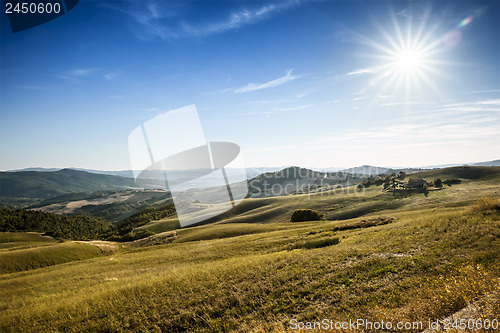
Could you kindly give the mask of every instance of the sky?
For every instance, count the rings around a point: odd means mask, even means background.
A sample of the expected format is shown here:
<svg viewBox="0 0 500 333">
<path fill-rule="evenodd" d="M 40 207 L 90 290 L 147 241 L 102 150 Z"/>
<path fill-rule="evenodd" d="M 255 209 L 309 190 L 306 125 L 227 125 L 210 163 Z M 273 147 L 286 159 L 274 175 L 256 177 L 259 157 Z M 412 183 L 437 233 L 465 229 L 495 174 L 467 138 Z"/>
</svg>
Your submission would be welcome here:
<svg viewBox="0 0 500 333">
<path fill-rule="evenodd" d="M 34 167 L 72 167 L 106 170 L 130 170 L 128 136 L 139 125 L 165 112 L 195 103 L 207 141 L 226 141 L 239 144 L 246 167 L 297 166 L 317 168 L 369 165 L 408 167 L 488 161 L 500 158 L 500 2 L 496 1 L 256 1 L 97 1 L 81 0 L 75 8 L 58 18 L 33 28 L 15 33 L 11 31 L 5 12 L 1 15 L 0 66 L 0 170 Z"/>
</svg>

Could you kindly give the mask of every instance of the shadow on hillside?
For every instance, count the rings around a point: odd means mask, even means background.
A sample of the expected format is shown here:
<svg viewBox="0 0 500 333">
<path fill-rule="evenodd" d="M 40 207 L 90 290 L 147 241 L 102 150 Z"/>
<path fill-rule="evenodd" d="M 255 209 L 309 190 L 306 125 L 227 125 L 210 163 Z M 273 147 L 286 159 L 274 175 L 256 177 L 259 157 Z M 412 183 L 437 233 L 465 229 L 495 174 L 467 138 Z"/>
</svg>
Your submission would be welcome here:
<svg viewBox="0 0 500 333">
<path fill-rule="evenodd" d="M 328 220 L 345 220 L 359 217 L 375 212 L 385 210 L 390 210 L 397 209 L 405 205 L 406 203 L 402 201 L 391 201 L 387 202 L 381 202 L 369 203 L 362 205 L 358 206 L 354 208 L 331 213 L 325 218 Z"/>
</svg>

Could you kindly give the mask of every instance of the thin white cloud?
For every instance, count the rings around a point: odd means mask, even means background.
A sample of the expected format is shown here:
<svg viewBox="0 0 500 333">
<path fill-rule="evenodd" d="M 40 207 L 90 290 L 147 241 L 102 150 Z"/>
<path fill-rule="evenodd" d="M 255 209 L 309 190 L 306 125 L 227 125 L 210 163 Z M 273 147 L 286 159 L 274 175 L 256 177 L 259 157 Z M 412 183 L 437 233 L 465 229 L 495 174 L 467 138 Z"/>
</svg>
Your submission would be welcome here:
<svg viewBox="0 0 500 333">
<path fill-rule="evenodd" d="M 245 86 L 238 88 L 234 88 L 224 89 L 221 93 L 232 91 L 235 93 L 243 93 L 261 90 L 276 87 L 297 79 L 301 77 L 301 75 L 292 75 L 293 69 L 289 69 L 285 75 L 281 77 L 264 83 L 250 83 Z"/>
<path fill-rule="evenodd" d="M 131 2 L 130 8 L 125 8 L 114 5 L 104 5 L 107 7 L 130 16 L 137 25 L 131 26 L 133 33 L 139 38 L 145 40 L 155 38 L 159 38 L 164 40 L 177 39 L 185 37 L 202 37 L 239 29 L 245 26 L 254 24 L 275 14 L 299 5 L 302 1 L 298 0 L 286 0 L 282 1 L 277 1 L 262 5 L 256 8 L 242 8 L 232 11 L 224 18 L 210 22 L 189 22 L 182 15 L 189 10 L 189 3 L 180 5 L 173 2 L 154 2 L 149 1 L 139 2 Z M 182 9 L 178 8 L 181 5 Z"/>
<path fill-rule="evenodd" d="M 99 77 L 110 81 L 116 78 L 120 73 L 120 71 L 109 71 L 103 68 L 76 68 L 65 71 L 56 77 L 70 81 L 78 81 L 85 78 L 98 75 Z"/>
<path fill-rule="evenodd" d="M 492 93 L 496 93 L 500 92 L 500 89 L 486 89 L 488 90 L 484 90 L 470 91 L 469 91 L 465 93 L 471 94 L 475 94 Z"/>
<path fill-rule="evenodd" d="M 148 108 L 144 108 L 140 110 L 144 111 L 153 112 L 157 112 L 161 110 L 160 108 L 156 107 L 150 107 Z"/>
<path fill-rule="evenodd" d="M 431 105 L 434 103 L 423 101 L 397 101 L 395 102 L 391 102 L 376 104 L 379 106 L 392 106 L 411 105 Z M 387 98 L 378 97 L 382 100 L 388 99 Z"/>
<path fill-rule="evenodd" d="M 283 3 L 281 4 L 272 4 L 263 6 L 255 10 L 248 10 L 246 9 L 235 12 L 229 15 L 225 20 L 213 23 L 203 26 L 198 26 L 186 24 L 185 29 L 193 35 L 198 36 L 205 36 L 219 33 L 237 29 L 243 26 L 253 24 L 267 16 L 282 9 L 289 7 L 290 3 Z"/>
<path fill-rule="evenodd" d="M 110 81 L 114 79 L 118 74 L 118 72 L 114 71 L 116 72 L 109 72 L 105 74 L 104 73 L 104 77 L 105 79 Z"/>
<path fill-rule="evenodd" d="M 235 89 L 233 88 L 228 88 L 224 89 L 219 93 L 223 94 L 227 92 L 233 91 Z"/>
<path fill-rule="evenodd" d="M 354 75 L 369 74 L 373 74 L 374 72 L 374 70 L 369 68 L 364 68 L 366 69 L 359 69 L 346 73 L 346 75 Z"/>
<path fill-rule="evenodd" d="M 466 112 L 500 112 L 500 99 L 486 99 L 488 100 L 483 100 L 472 102 L 464 102 L 454 103 L 443 105 L 442 109 L 443 111 Z"/>
<path fill-rule="evenodd" d="M 42 86 L 36 86 L 24 85 L 20 85 L 16 87 L 22 89 L 37 90 L 49 90 L 49 88 Z"/>
<path fill-rule="evenodd" d="M 477 102 L 478 105 L 489 105 L 500 106 L 500 99 L 493 99 L 489 100 L 481 101 Z"/>
<path fill-rule="evenodd" d="M 257 153 L 268 152 L 279 151 L 288 150 L 296 148 L 296 146 L 292 145 L 281 145 L 283 146 L 266 147 L 251 149 L 249 149 L 245 150 L 245 153 Z"/>
<path fill-rule="evenodd" d="M 365 94 L 366 90 L 367 89 L 363 89 L 363 90 L 352 93 L 352 95 L 360 95 Z"/>
<path fill-rule="evenodd" d="M 408 8 L 406 8 L 398 12 L 397 13 L 396 15 L 398 16 L 402 16 L 407 18 L 411 18 L 410 11 Z"/>
<path fill-rule="evenodd" d="M 320 138 L 310 144 L 343 144 L 341 143 L 387 146 L 402 145 L 408 148 L 410 144 L 417 144 L 421 146 L 433 146 L 443 144 L 457 144 L 461 142 L 469 144 L 480 142 L 498 142 L 500 130 L 500 109 L 495 107 L 500 100 L 486 100 L 480 101 L 448 104 L 420 109 L 413 114 L 409 114 L 403 119 L 404 123 L 385 124 L 387 125 L 348 131 L 340 135 Z"/>
<path fill-rule="evenodd" d="M 80 68 L 78 69 L 70 70 L 69 75 L 76 76 L 80 76 L 78 77 L 85 76 L 86 76 L 90 74 L 94 69 L 86 69 Z"/>
<path fill-rule="evenodd" d="M 72 81 L 85 77 L 89 76 L 89 75 L 98 70 L 99 69 L 91 68 L 75 68 L 77 69 L 72 69 L 65 72 L 59 75 L 58 76 L 58 77 L 63 79 Z"/>
</svg>

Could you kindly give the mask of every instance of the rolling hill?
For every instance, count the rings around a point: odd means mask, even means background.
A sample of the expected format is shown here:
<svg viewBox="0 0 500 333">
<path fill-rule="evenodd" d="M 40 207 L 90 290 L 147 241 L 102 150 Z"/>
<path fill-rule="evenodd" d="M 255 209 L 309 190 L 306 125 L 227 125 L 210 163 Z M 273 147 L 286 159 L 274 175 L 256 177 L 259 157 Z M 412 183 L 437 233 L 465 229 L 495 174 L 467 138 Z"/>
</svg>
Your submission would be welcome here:
<svg viewBox="0 0 500 333">
<path fill-rule="evenodd" d="M 268 172 L 255 177 L 249 180 L 249 195 L 253 198 L 264 197 L 283 196 L 292 194 L 305 193 L 329 188 L 330 186 L 352 184 L 358 183 L 365 175 L 341 171 L 333 172 L 322 172 L 294 166 L 275 172 Z"/>
<path fill-rule="evenodd" d="M 68 169 L 50 172 L 25 171 L 17 172 L 0 172 L 0 198 L 30 198 L 45 199 L 68 193 L 83 192 L 92 192 L 110 190 L 123 190 L 137 188 L 133 179 L 118 176 L 98 174 Z"/>
<path fill-rule="evenodd" d="M 327 317 L 342 323 L 360 317 L 369 322 L 407 322 L 413 325 L 404 332 L 421 333 L 430 322 L 440 322 L 479 300 L 489 300 L 480 304 L 477 317 L 458 317 L 466 320 L 497 321 L 500 310 L 499 284 L 500 280 L 500 169 L 468 167 L 427 171 L 416 176 L 424 178 L 460 178 L 461 182 L 424 195 L 420 193 L 403 198 L 397 198 L 382 190 L 382 186 L 371 186 L 361 194 L 331 191 L 321 194 L 308 194 L 246 199 L 217 223 L 180 229 L 169 243 L 138 248 L 122 246 L 112 253 L 104 253 L 71 243 L 59 243 L 22 233 L 0 233 L 0 256 L 5 262 L 0 287 L 3 293 L 0 299 L 0 332 L 43 332 L 56 331 L 91 332 L 290 332 L 294 322 L 317 322 Z M 293 209 L 312 208 L 323 213 L 327 221 L 289 222 Z M 355 331 L 374 332 L 364 327 Z"/>
<path fill-rule="evenodd" d="M 447 179 L 460 179 L 465 181 L 461 186 L 448 186 L 443 190 L 426 197 L 422 194 L 403 199 L 396 198 L 390 193 L 384 192 L 381 186 L 371 186 L 361 195 L 355 191 L 355 184 L 365 178 L 349 179 L 330 179 L 335 185 L 325 185 L 320 190 L 306 191 L 307 186 L 318 184 L 323 181 L 326 174 L 313 171 L 308 169 L 292 168 L 284 169 L 278 172 L 263 174 L 249 181 L 250 196 L 234 208 L 220 215 L 203 222 L 203 224 L 252 223 L 285 223 L 289 221 L 291 213 L 296 209 L 305 208 L 315 209 L 323 213 L 328 220 L 342 220 L 364 216 L 384 211 L 388 212 L 406 207 L 411 210 L 421 205 L 437 207 L 450 204 L 450 202 L 458 200 L 464 203 L 471 203 L 472 198 L 489 191 L 493 191 L 500 183 L 500 167 L 484 167 L 464 166 L 424 171 L 407 176 L 413 178 L 424 178 L 430 182 L 440 177 L 443 181 Z M 139 230 L 148 230 L 154 232 L 161 232 L 179 228 L 177 219 L 169 217 L 152 221 L 137 228 Z M 263 181 L 267 182 L 267 188 L 285 188 L 286 184 L 294 184 L 298 181 L 305 184 L 303 192 L 289 195 L 293 193 L 258 195 L 257 191 L 263 188 Z M 470 188 L 474 188 L 475 194 L 471 195 Z"/>
<path fill-rule="evenodd" d="M 124 190 L 126 191 L 82 192 L 67 194 L 45 200 L 35 205 L 28 207 L 28 209 L 38 210 L 57 214 L 80 215 L 89 215 L 103 218 L 109 221 L 114 222 L 120 221 L 141 210 L 147 208 L 164 204 L 170 197 L 169 192 L 154 190 Z"/>
<path fill-rule="evenodd" d="M 451 167 L 442 169 L 436 169 L 419 172 L 411 175 L 412 178 L 422 178 L 431 180 L 433 179 L 440 178 L 443 180 L 456 178 L 466 180 L 489 180 L 496 179 L 500 178 L 500 166 L 459 166 L 455 167 Z"/>
</svg>

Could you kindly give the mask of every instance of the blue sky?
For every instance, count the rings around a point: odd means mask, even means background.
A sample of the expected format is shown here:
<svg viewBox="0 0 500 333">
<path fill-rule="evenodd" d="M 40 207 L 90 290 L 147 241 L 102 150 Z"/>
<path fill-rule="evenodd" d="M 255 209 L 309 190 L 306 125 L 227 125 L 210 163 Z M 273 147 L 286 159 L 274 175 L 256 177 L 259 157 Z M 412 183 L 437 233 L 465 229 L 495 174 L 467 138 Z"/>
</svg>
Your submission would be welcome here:
<svg viewBox="0 0 500 333">
<path fill-rule="evenodd" d="M 133 129 L 158 114 L 195 103 L 208 141 L 228 141 L 240 144 L 246 166 L 348 167 L 364 164 L 383 166 L 415 166 L 482 161 L 500 158 L 500 5 L 498 1 L 365 1 L 81 1 L 73 10 L 57 19 L 31 29 L 13 34 L 3 13 L 1 22 L 0 75 L 0 170 L 30 167 L 76 167 L 109 170 L 130 169 L 127 139 Z"/>
</svg>

